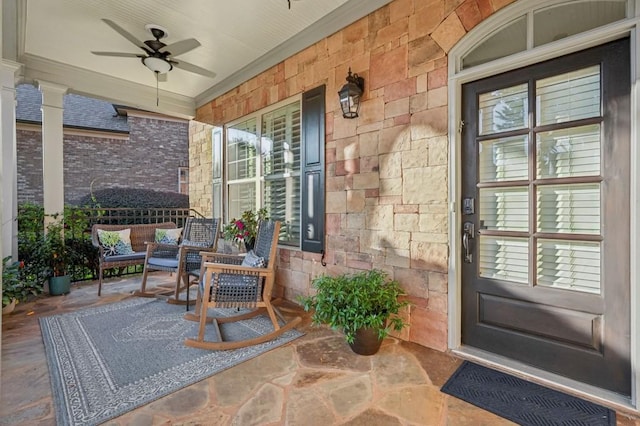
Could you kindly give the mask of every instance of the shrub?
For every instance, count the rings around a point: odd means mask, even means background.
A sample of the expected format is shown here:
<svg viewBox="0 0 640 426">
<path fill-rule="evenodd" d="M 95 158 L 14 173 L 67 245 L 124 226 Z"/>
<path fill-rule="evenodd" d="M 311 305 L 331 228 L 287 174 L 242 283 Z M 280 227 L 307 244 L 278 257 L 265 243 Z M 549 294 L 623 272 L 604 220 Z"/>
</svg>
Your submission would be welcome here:
<svg viewBox="0 0 640 426">
<path fill-rule="evenodd" d="M 20 278 L 24 285 L 32 289 L 31 293 L 38 294 L 42 292 L 44 283 L 48 277 L 49 265 L 49 261 L 46 248 L 43 243 L 44 235 L 44 210 L 42 206 L 32 203 L 23 203 L 18 208 L 18 257 L 24 266 L 20 271 Z"/>
<path fill-rule="evenodd" d="M 21 279 L 21 270 L 24 266 L 22 262 L 11 262 L 11 256 L 8 256 L 3 259 L 2 282 L 2 306 L 3 308 L 10 304 L 13 299 L 15 299 L 19 302 L 25 301 L 29 293 L 34 292 L 27 285 L 26 287 Z"/>
<path fill-rule="evenodd" d="M 42 206 L 32 203 L 22 203 L 18 209 L 18 258 L 24 266 L 20 272 L 22 281 L 37 293 L 41 292 L 46 279 L 53 274 L 56 265 L 52 265 L 51 245 L 54 235 L 46 238 L 44 234 L 44 210 Z M 88 215 L 83 212 L 75 211 L 69 207 L 65 207 L 64 218 L 65 222 L 64 231 L 65 256 L 63 260 L 64 266 L 68 273 L 72 274 L 74 280 L 81 280 L 87 278 L 93 271 L 97 271 L 97 253 L 90 240 Z M 61 241 L 55 239 L 56 244 L 60 247 Z M 62 229 L 56 228 L 58 234 Z M 60 252 L 59 248 L 55 250 Z"/>
</svg>

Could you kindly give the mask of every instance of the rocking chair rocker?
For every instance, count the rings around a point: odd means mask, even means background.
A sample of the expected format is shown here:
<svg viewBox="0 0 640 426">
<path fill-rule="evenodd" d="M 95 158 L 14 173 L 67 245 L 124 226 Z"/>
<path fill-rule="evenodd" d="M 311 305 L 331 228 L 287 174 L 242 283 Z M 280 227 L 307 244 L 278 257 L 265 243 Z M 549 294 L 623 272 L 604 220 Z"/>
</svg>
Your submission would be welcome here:
<svg viewBox="0 0 640 426">
<path fill-rule="evenodd" d="M 276 254 L 280 222 L 268 221 L 260 221 L 258 228 L 254 251 L 250 251 L 246 256 L 226 255 L 215 253 L 202 253 L 203 257 L 202 267 L 199 276 L 205 278 L 199 282 L 195 312 L 185 314 L 185 319 L 199 322 L 198 338 L 188 338 L 184 341 L 186 346 L 212 350 L 228 350 L 257 344 L 271 340 L 293 328 L 301 322 L 301 317 L 295 317 L 287 321 L 280 311 L 272 304 L 272 296 L 277 258 Z M 273 325 L 273 331 L 253 338 L 237 341 L 223 341 L 219 324 L 249 319 L 266 312 Z M 208 308 L 248 308 L 252 310 L 228 317 L 219 317 L 207 316 Z M 217 341 L 205 341 L 205 332 L 207 324 L 212 324 L 215 330 Z"/>
</svg>

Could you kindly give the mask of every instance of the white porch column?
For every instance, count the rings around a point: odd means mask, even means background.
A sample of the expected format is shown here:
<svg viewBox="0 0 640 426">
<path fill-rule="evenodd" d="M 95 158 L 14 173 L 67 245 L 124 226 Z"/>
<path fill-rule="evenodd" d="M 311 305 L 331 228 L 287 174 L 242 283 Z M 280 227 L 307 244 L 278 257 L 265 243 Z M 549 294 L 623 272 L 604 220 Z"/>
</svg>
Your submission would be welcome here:
<svg viewBox="0 0 640 426">
<path fill-rule="evenodd" d="M 39 89 L 42 94 L 42 136 L 43 158 L 43 199 L 45 218 L 45 227 L 54 220 L 51 216 L 64 212 L 64 175 L 63 152 L 63 106 L 64 96 L 68 88 L 57 84 L 42 81 L 38 81 Z"/>
<path fill-rule="evenodd" d="M 16 141 L 16 88 L 17 75 L 22 65 L 8 60 L 3 60 L 0 69 L 0 79 L 1 83 L 0 96 L 0 112 L 1 116 L 0 125 L 1 132 L 0 177 L 0 197 L 1 211 L 0 215 L 1 227 L 1 242 L 0 259 L 10 255 L 16 260 L 18 256 L 17 233 L 17 164 Z"/>
</svg>

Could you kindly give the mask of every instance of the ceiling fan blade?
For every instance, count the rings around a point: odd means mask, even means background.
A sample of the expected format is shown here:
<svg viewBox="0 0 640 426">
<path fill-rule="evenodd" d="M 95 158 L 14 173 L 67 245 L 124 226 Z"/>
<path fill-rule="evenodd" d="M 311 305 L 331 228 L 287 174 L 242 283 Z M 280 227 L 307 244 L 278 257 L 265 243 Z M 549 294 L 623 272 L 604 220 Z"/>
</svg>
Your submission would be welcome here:
<svg viewBox="0 0 640 426">
<path fill-rule="evenodd" d="M 168 45 L 161 49 L 164 52 L 170 52 L 172 57 L 177 56 L 183 54 L 200 46 L 201 44 L 196 39 L 192 38 L 191 39 L 187 39 L 174 43 Z"/>
<path fill-rule="evenodd" d="M 134 36 L 114 22 L 108 19 L 103 18 L 102 21 L 104 22 L 121 35 L 135 45 L 145 50 L 145 46 L 143 42 L 139 40 Z"/>
<path fill-rule="evenodd" d="M 144 55 L 137 54 L 133 53 L 115 52 L 114 52 L 113 52 L 91 51 L 92 54 L 100 56 L 121 57 L 133 57 L 135 58 L 144 57 Z"/>
<path fill-rule="evenodd" d="M 216 74 L 213 72 L 187 62 L 182 61 L 178 61 L 172 60 L 171 63 L 177 68 L 187 71 L 205 76 L 211 78 L 215 78 Z"/>
</svg>

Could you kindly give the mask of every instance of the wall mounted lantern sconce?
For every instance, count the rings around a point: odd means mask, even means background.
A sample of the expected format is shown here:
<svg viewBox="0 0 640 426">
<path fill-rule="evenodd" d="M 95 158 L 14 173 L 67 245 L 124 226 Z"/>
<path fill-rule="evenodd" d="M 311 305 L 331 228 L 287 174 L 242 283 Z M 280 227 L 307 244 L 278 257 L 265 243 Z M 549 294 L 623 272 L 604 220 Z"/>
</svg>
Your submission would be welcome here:
<svg viewBox="0 0 640 426">
<path fill-rule="evenodd" d="M 345 117 L 350 119 L 358 117 L 361 96 L 364 90 L 364 79 L 357 74 L 352 74 L 350 67 L 346 79 L 347 83 L 342 87 L 338 93 L 344 119 Z"/>
</svg>

